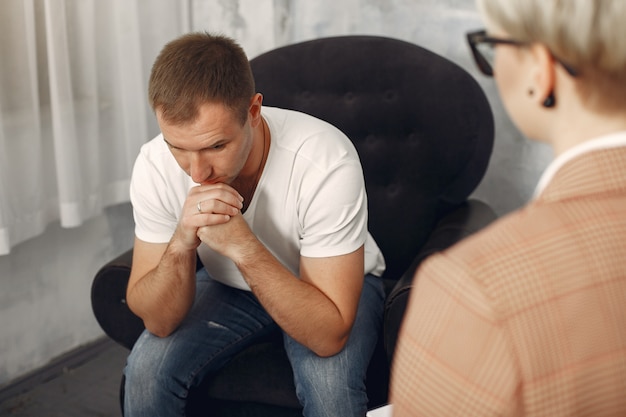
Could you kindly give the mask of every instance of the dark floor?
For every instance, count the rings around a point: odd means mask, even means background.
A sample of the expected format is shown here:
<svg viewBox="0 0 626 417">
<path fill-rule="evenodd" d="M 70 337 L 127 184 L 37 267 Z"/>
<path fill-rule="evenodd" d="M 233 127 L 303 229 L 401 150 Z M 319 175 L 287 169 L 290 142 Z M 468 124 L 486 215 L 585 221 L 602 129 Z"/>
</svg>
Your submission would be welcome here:
<svg viewBox="0 0 626 417">
<path fill-rule="evenodd" d="M 118 396 L 121 373 L 128 351 L 108 339 L 103 339 L 86 348 L 73 352 L 40 372 L 35 373 L 0 392 L 0 417 L 121 417 Z"/>
<path fill-rule="evenodd" d="M 122 370 L 129 351 L 107 338 L 104 338 L 88 346 L 76 350 L 55 361 L 48 366 L 25 377 L 10 386 L 0 388 L 0 417 L 121 417 L 119 402 L 119 387 Z M 389 416 L 389 410 L 376 410 L 372 416 Z"/>
</svg>

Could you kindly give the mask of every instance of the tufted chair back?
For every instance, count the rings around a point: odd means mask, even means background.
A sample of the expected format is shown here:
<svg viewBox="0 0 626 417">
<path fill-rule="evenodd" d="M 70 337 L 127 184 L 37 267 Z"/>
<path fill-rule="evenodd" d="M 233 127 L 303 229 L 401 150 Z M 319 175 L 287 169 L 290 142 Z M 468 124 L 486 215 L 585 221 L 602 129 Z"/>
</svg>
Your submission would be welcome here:
<svg viewBox="0 0 626 417">
<path fill-rule="evenodd" d="M 352 140 L 361 158 L 369 200 L 369 228 L 384 254 L 387 264 L 385 278 L 398 279 L 405 271 L 439 219 L 468 198 L 483 177 L 490 157 L 493 143 L 493 121 L 489 105 L 482 90 L 468 73 L 448 60 L 414 44 L 395 39 L 372 36 L 342 36 L 314 40 L 275 49 L 251 60 L 257 90 L 263 94 L 265 105 L 297 110 L 316 116 L 338 127 Z"/>
</svg>

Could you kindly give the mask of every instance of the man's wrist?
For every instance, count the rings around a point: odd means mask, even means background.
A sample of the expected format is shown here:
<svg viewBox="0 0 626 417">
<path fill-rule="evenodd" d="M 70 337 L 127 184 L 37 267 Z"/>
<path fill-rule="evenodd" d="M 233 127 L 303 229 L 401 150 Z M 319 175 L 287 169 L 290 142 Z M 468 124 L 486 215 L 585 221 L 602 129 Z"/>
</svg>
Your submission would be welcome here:
<svg viewBox="0 0 626 417">
<path fill-rule="evenodd" d="M 262 261 L 265 254 L 269 253 L 266 247 L 255 237 L 245 244 L 238 247 L 237 252 L 231 259 L 237 266 L 240 270 L 246 268 L 246 269 L 257 264 Z"/>
<path fill-rule="evenodd" d="M 200 240 L 195 246 L 186 244 L 183 240 L 173 237 L 170 241 L 163 257 L 167 256 L 175 258 L 177 263 L 179 263 L 184 260 L 194 259 L 194 263 L 197 256 L 197 247 L 199 246 Z"/>
</svg>

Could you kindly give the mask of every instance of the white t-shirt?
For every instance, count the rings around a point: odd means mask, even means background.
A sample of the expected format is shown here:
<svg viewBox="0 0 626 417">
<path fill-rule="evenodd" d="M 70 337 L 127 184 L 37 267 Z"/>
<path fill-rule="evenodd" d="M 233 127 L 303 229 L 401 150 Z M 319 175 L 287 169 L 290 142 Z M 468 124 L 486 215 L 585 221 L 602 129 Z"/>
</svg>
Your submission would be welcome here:
<svg viewBox="0 0 626 417">
<path fill-rule="evenodd" d="M 328 257 L 351 253 L 365 243 L 365 272 L 380 276 L 385 268 L 383 256 L 367 229 L 367 201 L 362 170 L 357 152 L 349 139 L 332 125 L 302 113 L 276 108 L 263 107 L 262 112 L 271 133 L 271 143 L 266 164 L 250 204 L 243 216 L 257 237 L 279 261 L 295 275 L 299 276 L 299 257 Z M 190 188 L 197 185 L 177 164 L 161 135 L 142 146 L 134 167 L 131 183 L 131 200 L 134 212 L 136 236 L 143 241 L 155 243 L 168 243 L 175 230 L 182 208 Z M 197 251 L 211 278 L 233 287 L 248 290 L 247 284 L 233 262 L 211 250 L 207 245 L 201 244 Z"/>
</svg>

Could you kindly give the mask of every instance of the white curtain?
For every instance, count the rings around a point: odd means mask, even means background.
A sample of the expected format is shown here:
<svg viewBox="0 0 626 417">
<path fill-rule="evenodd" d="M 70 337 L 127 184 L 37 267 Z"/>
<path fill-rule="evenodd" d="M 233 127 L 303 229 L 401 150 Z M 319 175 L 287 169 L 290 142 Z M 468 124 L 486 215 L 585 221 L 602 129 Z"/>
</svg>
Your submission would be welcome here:
<svg viewBox="0 0 626 417">
<path fill-rule="evenodd" d="M 147 79 L 152 62 L 163 44 L 189 28 L 189 2 L 183 0 L 0 0 L 0 255 L 8 254 L 12 246 L 42 233 L 50 222 L 57 221 L 64 227 L 76 227 L 91 217 L 101 213 L 106 206 L 128 201 L 128 186 L 131 169 L 139 148 L 154 132 L 154 121 L 146 100 Z"/>
</svg>

